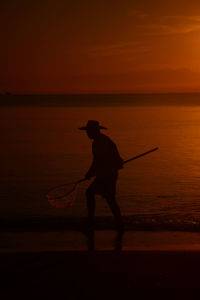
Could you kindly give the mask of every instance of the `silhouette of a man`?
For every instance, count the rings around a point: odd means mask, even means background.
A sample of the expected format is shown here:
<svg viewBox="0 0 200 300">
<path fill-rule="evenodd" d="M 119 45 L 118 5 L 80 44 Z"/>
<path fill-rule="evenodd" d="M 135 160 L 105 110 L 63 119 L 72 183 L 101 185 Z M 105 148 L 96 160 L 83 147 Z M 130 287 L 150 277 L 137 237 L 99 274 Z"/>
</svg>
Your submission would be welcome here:
<svg viewBox="0 0 200 300">
<path fill-rule="evenodd" d="M 116 201 L 115 195 L 116 191 L 116 183 L 118 176 L 118 170 L 123 167 L 123 161 L 119 154 L 119 153 L 115 144 L 109 137 L 101 133 L 99 129 L 108 129 L 99 125 L 98 121 L 93 120 L 89 120 L 86 126 L 77 129 L 86 130 L 88 137 L 93 140 L 92 147 L 93 157 L 93 161 L 91 166 L 85 176 L 88 180 L 89 179 L 94 176 L 96 176 L 94 180 L 89 187 L 86 192 L 87 203 L 89 224 L 90 227 L 93 231 L 94 225 L 95 203 L 95 195 L 98 194 L 105 198 L 115 218 L 117 229 L 118 234 L 123 234 L 123 224 L 120 209 Z"/>
</svg>

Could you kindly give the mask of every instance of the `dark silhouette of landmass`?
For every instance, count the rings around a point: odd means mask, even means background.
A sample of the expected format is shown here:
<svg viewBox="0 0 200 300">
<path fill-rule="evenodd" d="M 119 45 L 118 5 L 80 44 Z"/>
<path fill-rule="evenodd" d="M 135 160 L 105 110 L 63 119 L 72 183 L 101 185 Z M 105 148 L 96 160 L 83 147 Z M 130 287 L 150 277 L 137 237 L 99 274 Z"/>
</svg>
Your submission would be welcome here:
<svg viewBox="0 0 200 300">
<path fill-rule="evenodd" d="M 95 94 L 59 95 L 19 95 L 8 93 L 10 94 L 0 94 L 0 106 L 27 106 L 64 107 L 86 107 L 93 106 L 91 107 L 106 106 L 155 106 L 159 105 L 168 106 L 179 106 L 177 105 L 193 106 L 200 105 L 200 93 L 180 93 L 158 94 Z"/>
</svg>

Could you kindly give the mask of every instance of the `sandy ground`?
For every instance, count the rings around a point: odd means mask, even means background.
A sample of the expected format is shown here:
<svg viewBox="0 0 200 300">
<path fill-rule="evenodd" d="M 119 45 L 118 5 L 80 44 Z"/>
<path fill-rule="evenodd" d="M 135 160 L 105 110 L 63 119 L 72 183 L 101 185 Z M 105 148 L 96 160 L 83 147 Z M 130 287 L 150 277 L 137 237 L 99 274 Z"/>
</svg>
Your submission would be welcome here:
<svg viewBox="0 0 200 300">
<path fill-rule="evenodd" d="M 114 232 L 103 232 L 96 232 L 95 251 L 87 251 L 86 237 L 78 233 L 65 235 L 58 233 L 54 235 L 33 235 L 22 233 L 18 237 L 18 245 L 16 240 L 18 235 L 10 233 L 10 241 L 6 235 L 1 234 L 2 245 L 0 254 L 1 278 L 0 299 L 11 299 L 15 298 L 24 299 L 137 299 L 184 299 L 198 298 L 200 283 L 200 251 L 198 234 L 182 233 L 153 233 L 129 232 L 124 235 L 122 250 L 113 251 Z M 11 239 L 14 235 L 16 239 Z"/>
<path fill-rule="evenodd" d="M 19 299 L 130 299 L 143 299 L 144 297 L 148 299 L 191 299 L 194 294 L 198 295 L 200 283 L 200 252 L 196 251 L 189 252 L 181 251 L 95 251 L 91 252 L 85 251 L 70 251 L 66 252 L 16 253 L 0 254 L 1 272 L 1 299 L 12 299 L 17 297 Z"/>
</svg>

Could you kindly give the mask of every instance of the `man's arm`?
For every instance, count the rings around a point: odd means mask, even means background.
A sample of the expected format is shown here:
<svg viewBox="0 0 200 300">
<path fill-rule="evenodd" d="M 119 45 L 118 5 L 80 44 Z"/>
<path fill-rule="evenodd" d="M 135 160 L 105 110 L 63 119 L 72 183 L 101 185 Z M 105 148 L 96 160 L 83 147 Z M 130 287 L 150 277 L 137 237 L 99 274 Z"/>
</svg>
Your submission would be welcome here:
<svg viewBox="0 0 200 300">
<path fill-rule="evenodd" d="M 122 169 L 123 167 L 123 160 L 120 155 L 116 145 L 113 141 L 111 144 L 110 153 L 110 159 L 111 157 L 110 161 L 113 163 L 113 167 L 115 167 L 117 169 Z"/>
<path fill-rule="evenodd" d="M 93 160 L 91 165 L 88 171 L 85 176 L 86 179 L 90 179 L 91 177 L 95 176 L 96 171 L 95 162 L 95 146 L 93 141 L 92 146 L 92 150 Z"/>
<path fill-rule="evenodd" d="M 95 166 L 94 161 L 93 161 L 91 166 L 85 176 L 86 179 L 90 179 L 91 177 L 95 176 Z"/>
</svg>

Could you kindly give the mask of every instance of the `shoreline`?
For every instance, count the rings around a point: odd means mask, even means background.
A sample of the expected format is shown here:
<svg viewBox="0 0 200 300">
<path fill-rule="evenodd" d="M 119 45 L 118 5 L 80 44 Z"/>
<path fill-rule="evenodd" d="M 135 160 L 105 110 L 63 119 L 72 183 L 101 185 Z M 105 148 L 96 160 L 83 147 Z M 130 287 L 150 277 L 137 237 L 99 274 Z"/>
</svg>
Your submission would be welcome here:
<svg viewBox="0 0 200 300">
<path fill-rule="evenodd" d="M 35 217 L 2 218 L 0 232 L 55 232 L 59 231 L 66 232 L 70 231 L 83 232 L 87 231 L 88 222 L 87 217 L 80 217 L 76 218 L 72 217 L 54 216 L 47 216 L 45 217 L 37 216 Z M 129 215 L 123 216 L 124 227 L 126 232 L 133 231 L 160 232 L 173 232 L 177 231 L 182 232 L 200 232 L 200 223 L 199 218 L 188 218 L 184 215 L 179 217 L 178 221 L 176 216 L 172 215 L 164 216 L 158 216 L 149 214 L 151 215 Z M 104 230 L 114 230 L 115 228 L 113 216 L 95 216 L 95 230 L 99 231 Z"/>
<path fill-rule="evenodd" d="M 200 251 L 200 237 L 199 233 L 181 232 L 163 232 L 135 231 L 126 231 L 120 239 L 114 230 L 98 230 L 89 238 L 87 234 L 82 232 L 72 231 L 62 232 L 64 231 L 52 232 L 0 232 L 1 245 L 0 248 L 0 254 L 13 253 L 33 253 L 58 252 L 62 253 L 71 251 L 78 252 L 86 251 L 89 249 L 89 245 L 93 245 L 93 249 L 96 251 L 112 251 L 116 249 L 116 245 L 122 252 L 131 251 L 177 251 L 181 252 L 188 251 L 192 251 L 196 252 Z"/>
</svg>

